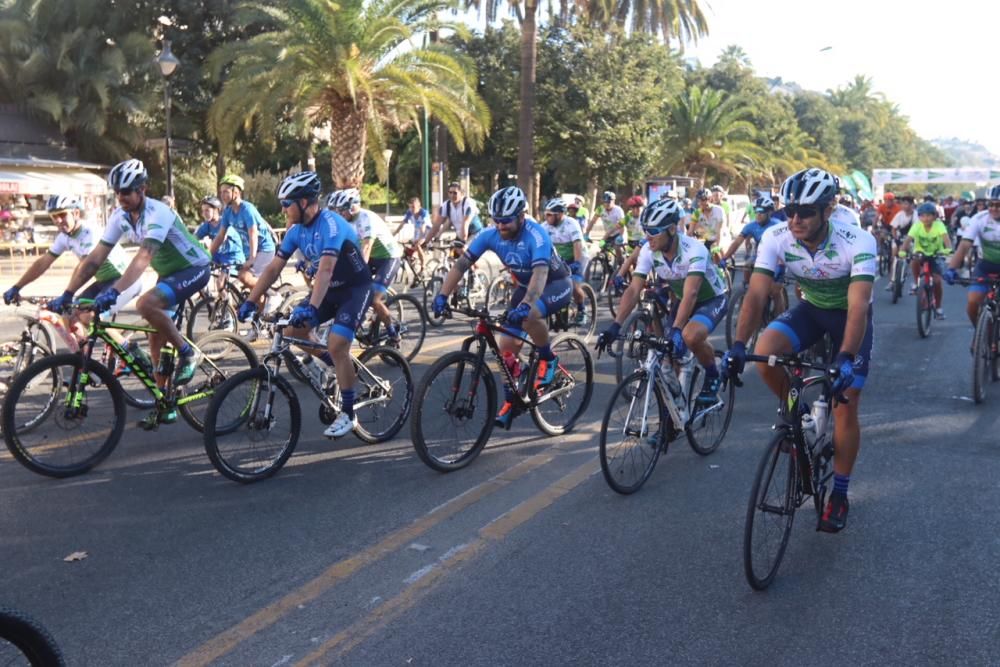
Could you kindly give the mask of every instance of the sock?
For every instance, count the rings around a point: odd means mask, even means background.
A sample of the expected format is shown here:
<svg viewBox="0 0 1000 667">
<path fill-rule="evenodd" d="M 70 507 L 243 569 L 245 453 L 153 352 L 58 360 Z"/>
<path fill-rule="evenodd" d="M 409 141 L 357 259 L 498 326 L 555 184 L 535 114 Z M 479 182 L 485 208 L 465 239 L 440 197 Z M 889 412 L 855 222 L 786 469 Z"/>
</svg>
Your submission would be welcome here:
<svg viewBox="0 0 1000 667">
<path fill-rule="evenodd" d="M 719 376 L 718 368 L 714 362 L 708 366 L 704 368 L 706 378 L 709 379 L 715 378 Z"/>
<path fill-rule="evenodd" d="M 547 361 L 552 361 L 555 357 L 549 344 L 543 346 L 539 346 L 538 349 L 539 359 Z"/>
<path fill-rule="evenodd" d="M 182 356 L 189 356 L 193 353 L 193 349 L 191 345 L 185 342 L 183 346 L 179 350 L 179 354 Z"/>
<path fill-rule="evenodd" d="M 842 475 L 835 473 L 834 476 L 834 486 L 833 493 L 845 496 L 847 495 L 848 488 L 850 480 L 850 475 Z"/>
<path fill-rule="evenodd" d="M 354 419 L 354 409 L 355 393 L 353 389 L 349 389 L 341 391 L 341 404 L 342 410 L 349 418 Z"/>
<path fill-rule="evenodd" d="M 328 366 L 333 366 L 333 361 L 332 357 L 329 352 L 329 351 L 326 351 L 317 357 L 322 361 Z"/>
<path fill-rule="evenodd" d="M 504 397 L 506 402 L 513 402 L 514 390 L 510 386 L 505 383 L 504 386 Z"/>
</svg>

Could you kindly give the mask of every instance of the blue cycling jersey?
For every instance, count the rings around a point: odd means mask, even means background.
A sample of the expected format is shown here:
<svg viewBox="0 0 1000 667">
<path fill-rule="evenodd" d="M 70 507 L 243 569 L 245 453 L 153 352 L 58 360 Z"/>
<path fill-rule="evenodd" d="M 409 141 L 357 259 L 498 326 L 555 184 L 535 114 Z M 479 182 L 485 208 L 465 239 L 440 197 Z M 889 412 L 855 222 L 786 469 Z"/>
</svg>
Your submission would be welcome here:
<svg viewBox="0 0 1000 667">
<path fill-rule="evenodd" d="M 759 243 L 764 232 L 780 222 L 778 219 L 771 217 L 766 224 L 762 225 L 759 222 L 755 221 L 745 225 L 739 234 L 745 238 L 752 238 L 755 243 Z"/>
<path fill-rule="evenodd" d="M 225 239 L 212 260 L 220 264 L 241 265 L 246 261 L 241 239 L 235 228 L 229 226 L 225 231 Z M 208 237 L 213 241 L 223 228 L 220 224 L 213 225 L 207 221 L 198 226 L 194 234 L 198 240 Z"/>
<path fill-rule="evenodd" d="M 486 250 L 491 250 L 522 284 L 528 284 L 534 268 L 540 266 L 548 266 L 549 270 L 547 284 L 569 276 L 570 272 L 566 264 L 558 255 L 547 232 L 536 221 L 526 217 L 518 236 L 510 240 L 504 240 L 500 235 L 497 227 L 491 227 L 478 234 L 467 247 L 465 256 L 474 263 Z"/>
<path fill-rule="evenodd" d="M 345 286 L 357 286 L 371 283 L 371 272 L 360 251 L 360 242 L 353 226 L 337 213 L 329 210 L 323 210 L 307 225 L 297 224 L 288 229 L 279 248 L 276 252 L 276 256 L 286 261 L 299 249 L 308 261 L 317 269 L 321 256 L 337 257 L 337 261 L 330 284 L 331 288 Z"/>
<path fill-rule="evenodd" d="M 258 235 L 257 252 L 275 252 L 275 245 L 272 230 L 253 204 L 243 201 L 240 205 L 239 211 L 234 213 L 231 207 L 225 207 L 221 217 L 221 223 L 223 227 L 234 227 L 238 232 L 241 238 L 245 257 L 250 257 L 249 236 L 249 230 L 255 226 Z"/>
</svg>

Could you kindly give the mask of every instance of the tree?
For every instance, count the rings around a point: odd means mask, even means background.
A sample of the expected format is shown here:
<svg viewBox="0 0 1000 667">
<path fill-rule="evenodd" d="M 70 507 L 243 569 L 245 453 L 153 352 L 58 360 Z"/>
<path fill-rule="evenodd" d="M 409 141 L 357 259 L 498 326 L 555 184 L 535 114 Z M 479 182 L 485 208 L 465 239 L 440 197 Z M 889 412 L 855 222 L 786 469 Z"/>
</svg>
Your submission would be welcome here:
<svg viewBox="0 0 1000 667">
<path fill-rule="evenodd" d="M 332 176 L 335 187 L 359 187 L 364 177 L 364 155 L 369 154 L 383 178 L 385 168 L 381 153 L 386 144 L 386 131 L 406 128 L 421 119 L 424 108 L 447 128 L 459 147 L 480 147 L 489 125 L 489 111 L 475 90 L 476 74 L 473 64 L 445 44 L 416 48 L 411 40 L 437 26 L 433 16 L 450 5 L 437 0 L 348 0 L 338 5 L 329 0 L 290 0 L 280 5 L 254 0 L 238 3 L 233 20 L 246 27 L 263 24 L 266 30 L 247 40 L 226 44 L 213 53 L 209 62 L 212 75 L 225 81 L 209 115 L 209 128 L 224 147 L 231 144 L 239 127 L 253 128 L 261 139 L 270 141 L 278 119 L 294 119 L 299 124 L 329 122 L 332 157 Z"/>
</svg>

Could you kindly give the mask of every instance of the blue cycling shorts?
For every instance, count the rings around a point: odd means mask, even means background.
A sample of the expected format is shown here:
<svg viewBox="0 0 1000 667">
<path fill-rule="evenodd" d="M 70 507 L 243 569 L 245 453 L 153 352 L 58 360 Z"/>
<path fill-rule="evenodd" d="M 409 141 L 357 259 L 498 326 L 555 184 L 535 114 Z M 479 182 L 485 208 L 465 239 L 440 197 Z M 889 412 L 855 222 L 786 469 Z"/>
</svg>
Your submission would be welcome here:
<svg viewBox="0 0 1000 667">
<path fill-rule="evenodd" d="M 167 304 L 167 308 L 171 309 L 187 300 L 207 285 L 211 276 L 211 266 L 207 265 L 190 267 L 178 271 L 168 276 L 160 276 L 154 289 L 161 295 Z"/>
<path fill-rule="evenodd" d="M 976 265 L 972 273 L 972 279 L 983 279 L 984 282 L 975 282 L 969 285 L 968 292 L 979 292 L 984 293 L 988 292 L 989 287 L 988 274 L 1000 274 L 1000 264 L 979 260 Z"/>
<path fill-rule="evenodd" d="M 320 323 L 335 320 L 329 331 L 350 341 L 354 339 L 355 333 L 361 325 L 372 299 L 373 293 L 373 286 L 368 284 L 357 286 L 345 286 L 330 288 L 327 292 L 318 310 Z"/>
</svg>

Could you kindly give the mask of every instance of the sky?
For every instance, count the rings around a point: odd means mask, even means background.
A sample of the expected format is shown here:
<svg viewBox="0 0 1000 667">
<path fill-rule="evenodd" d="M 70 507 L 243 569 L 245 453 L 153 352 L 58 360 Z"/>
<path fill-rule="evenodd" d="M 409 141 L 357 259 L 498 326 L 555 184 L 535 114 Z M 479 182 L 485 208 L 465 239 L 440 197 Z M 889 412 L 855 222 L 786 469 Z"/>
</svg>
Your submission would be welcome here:
<svg viewBox="0 0 1000 667">
<path fill-rule="evenodd" d="M 819 93 L 846 85 L 858 73 L 872 78 L 874 91 L 882 93 L 908 117 L 912 128 L 925 139 L 958 137 L 985 145 L 993 154 L 1000 155 L 1000 118 L 997 113 L 997 95 L 992 89 L 996 82 L 997 56 L 1000 51 L 1000 4 L 992 0 L 951 0 L 943 4 L 893 0 L 837 0 L 820 4 L 808 0 L 700 0 L 709 24 L 709 36 L 685 47 L 685 55 L 697 57 L 703 66 L 711 66 L 725 47 L 734 43 L 745 49 L 758 76 L 778 77 Z M 825 18 L 820 11 L 829 7 Z"/>
</svg>

